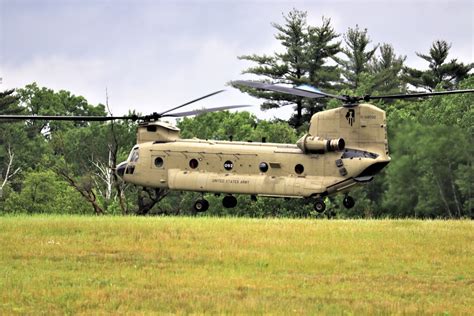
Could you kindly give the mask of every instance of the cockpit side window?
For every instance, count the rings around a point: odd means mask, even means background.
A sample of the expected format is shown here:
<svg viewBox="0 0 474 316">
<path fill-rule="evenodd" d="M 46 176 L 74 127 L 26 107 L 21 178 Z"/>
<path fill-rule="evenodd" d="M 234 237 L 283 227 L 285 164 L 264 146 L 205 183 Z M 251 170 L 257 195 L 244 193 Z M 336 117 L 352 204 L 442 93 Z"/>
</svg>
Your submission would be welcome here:
<svg viewBox="0 0 474 316">
<path fill-rule="evenodd" d="M 358 150 L 354 149 L 345 149 L 343 154 L 341 157 L 342 159 L 347 158 L 351 158 L 349 159 L 355 158 L 359 158 L 359 157 L 375 159 L 379 156 L 378 154 L 365 151 Z"/>
</svg>

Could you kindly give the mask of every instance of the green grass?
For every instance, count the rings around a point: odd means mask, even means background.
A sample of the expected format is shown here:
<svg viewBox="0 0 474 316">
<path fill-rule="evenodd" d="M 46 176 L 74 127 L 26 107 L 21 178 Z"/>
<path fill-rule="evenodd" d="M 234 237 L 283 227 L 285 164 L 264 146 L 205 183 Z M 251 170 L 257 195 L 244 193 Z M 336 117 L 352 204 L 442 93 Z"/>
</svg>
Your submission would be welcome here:
<svg viewBox="0 0 474 316">
<path fill-rule="evenodd" d="M 360 220 L 348 221 L 265 219 L 171 218 L 97 217 L 21 217 L 0 217 L 0 314 L 51 313 L 57 314 L 138 313 L 205 313 L 348 314 L 474 314 L 474 225 L 472 221 Z"/>
</svg>

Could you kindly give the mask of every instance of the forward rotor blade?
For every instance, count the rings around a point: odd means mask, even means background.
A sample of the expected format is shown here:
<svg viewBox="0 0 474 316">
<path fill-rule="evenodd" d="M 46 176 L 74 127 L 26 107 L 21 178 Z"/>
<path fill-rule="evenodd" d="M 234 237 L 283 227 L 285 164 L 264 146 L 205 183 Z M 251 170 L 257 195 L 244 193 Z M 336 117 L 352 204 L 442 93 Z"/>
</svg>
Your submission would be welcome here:
<svg viewBox="0 0 474 316">
<path fill-rule="evenodd" d="M 324 92 L 312 86 L 308 85 L 302 85 L 295 87 L 295 89 L 309 92 L 314 93 L 323 97 L 336 98 L 334 99 L 344 100 L 345 102 L 346 98 L 343 96 L 335 95 Z"/>
<path fill-rule="evenodd" d="M 63 116 L 41 115 L 0 115 L 0 120 L 7 120 L 11 121 L 18 120 L 34 120 L 57 121 L 100 121 L 123 120 L 130 120 L 134 121 L 138 119 L 138 116 L 120 116 L 116 117 L 114 116 L 110 117 L 104 116 Z"/>
<path fill-rule="evenodd" d="M 159 114 L 161 116 L 172 111 L 176 110 L 185 106 L 201 100 L 225 91 L 226 90 L 220 90 L 215 92 L 214 92 L 196 99 L 190 101 L 178 106 L 171 109 L 165 111 Z"/>
<path fill-rule="evenodd" d="M 230 106 L 226 106 L 211 108 L 206 108 L 195 110 L 184 112 L 166 114 L 162 117 L 180 117 L 197 115 L 205 113 L 212 112 L 227 110 L 232 109 L 247 107 L 251 107 L 253 105 L 232 105 Z"/>
<path fill-rule="evenodd" d="M 464 90 L 459 90 L 445 91 L 431 92 L 427 92 L 407 94 L 388 95 L 376 96 L 366 96 L 363 98 L 365 101 L 381 99 L 403 99 L 421 97 L 426 97 L 440 95 L 454 94 L 467 93 L 474 93 L 474 89 L 468 89 Z"/>
<path fill-rule="evenodd" d="M 313 87 L 306 85 L 295 87 L 286 87 L 272 84 L 268 84 L 259 82 L 242 80 L 238 80 L 230 82 L 235 85 L 240 85 L 248 87 L 277 92 L 298 96 L 302 97 L 313 98 L 322 98 L 329 97 L 338 99 L 345 100 L 345 98 L 341 96 L 333 95 L 323 92 Z"/>
<path fill-rule="evenodd" d="M 270 91 L 278 92 L 293 95 L 302 97 L 315 98 L 319 98 L 324 97 L 313 93 L 302 90 L 298 90 L 293 88 L 258 82 L 250 81 L 239 80 L 230 82 L 234 85 L 239 85 L 247 87 Z"/>
</svg>

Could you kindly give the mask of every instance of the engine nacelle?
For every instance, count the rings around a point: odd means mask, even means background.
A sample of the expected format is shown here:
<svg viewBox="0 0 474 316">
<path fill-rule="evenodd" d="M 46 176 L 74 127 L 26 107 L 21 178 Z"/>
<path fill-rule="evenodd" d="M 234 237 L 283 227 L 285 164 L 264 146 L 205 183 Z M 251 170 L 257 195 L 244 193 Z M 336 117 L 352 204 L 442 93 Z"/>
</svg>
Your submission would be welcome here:
<svg viewBox="0 0 474 316">
<path fill-rule="evenodd" d="M 340 151 L 344 150 L 345 146 L 345 142 L 343 138 L 331 139 L 326 139 L 315 136 L 308 134 L 306 134 L 298 140 L 296 144 L 304 153 L 323 153 L 327 152 Z"/>
</svg>

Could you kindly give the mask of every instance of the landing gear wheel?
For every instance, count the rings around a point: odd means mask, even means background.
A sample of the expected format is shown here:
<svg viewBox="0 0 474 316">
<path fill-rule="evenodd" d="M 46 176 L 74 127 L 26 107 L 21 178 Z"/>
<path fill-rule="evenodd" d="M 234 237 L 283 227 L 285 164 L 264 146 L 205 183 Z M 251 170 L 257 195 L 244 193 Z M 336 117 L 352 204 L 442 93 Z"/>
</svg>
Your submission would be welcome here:
<svg viewBox="0 0 474 316">
<path fill-rule="evenodd" d="M 314 210 L 318 212 L 319 213 L 321 213 L 325 211 L 326 207 L 326 206 L 323 200 L 317 200 L 314 204 Z"/>
<path fill-rule="evenodd" d="M 194 204 L 194 208 L 196 212 L 202 212 L 206 211 L 209 207 L 209 202 L 207 200 L 203 199 L 198 199 Z"/>
<path fill-rule="evenodd" d="M 350 196 L 345 196 L 345 198 L 343 200 L 343 204 L 345 208 L 349 209 L 353 207 L 354 207 L 355 203 L 355 200 Z"/>
<path fill-rule="evenodd" d="M 234 208 L 237 204 L 237 200 L 234 196 L 228 195 L 224 197 L 222 202 L 224 207 L 227 208 Z"/>
</svg>

